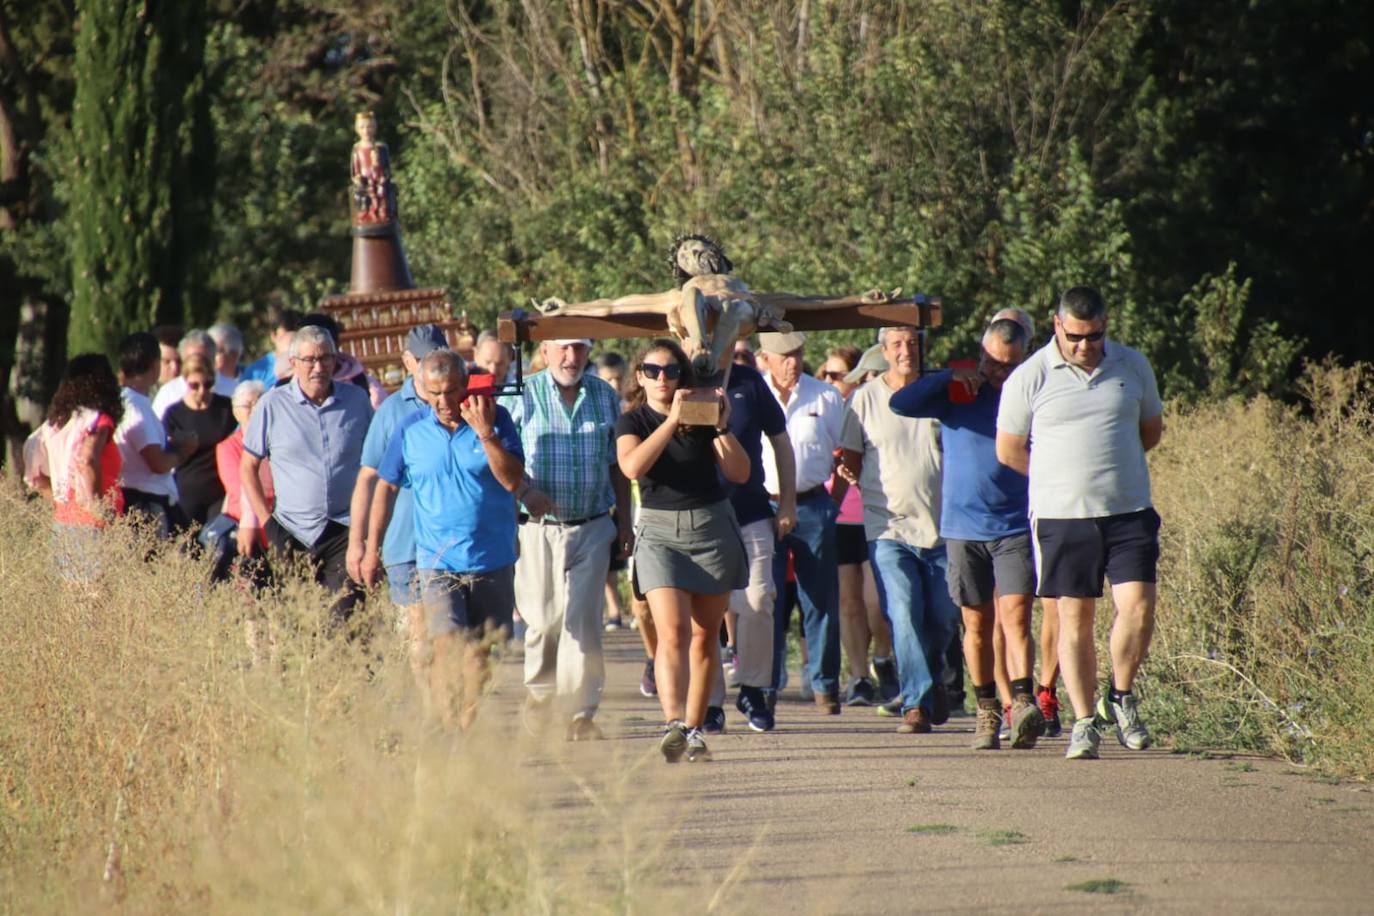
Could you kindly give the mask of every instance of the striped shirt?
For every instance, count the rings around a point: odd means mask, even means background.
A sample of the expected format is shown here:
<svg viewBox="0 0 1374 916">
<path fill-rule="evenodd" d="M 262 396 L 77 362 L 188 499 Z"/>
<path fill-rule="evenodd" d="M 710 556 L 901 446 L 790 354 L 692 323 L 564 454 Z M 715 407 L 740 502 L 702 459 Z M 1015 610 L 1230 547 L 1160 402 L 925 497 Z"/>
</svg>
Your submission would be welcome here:
<svg viewBox="0 0 1374 916">
<path fill-rule="evenodd" d="M 591 373 L 584 374 L 572 409 L 567 406 L 551 373 L 546 370 L 526 379 L 524 393 L 505 402 L 520 433 L 525 456 L 526 472 L 534 487 L 549 495 L 557 508 L 546 517 L 561 521 L 585 519 L 607 512 L 615 502 L 608 469 L 616 462 L 614 430 L 621 411 L 620 397 L 612 387 Z"/>
</svg>

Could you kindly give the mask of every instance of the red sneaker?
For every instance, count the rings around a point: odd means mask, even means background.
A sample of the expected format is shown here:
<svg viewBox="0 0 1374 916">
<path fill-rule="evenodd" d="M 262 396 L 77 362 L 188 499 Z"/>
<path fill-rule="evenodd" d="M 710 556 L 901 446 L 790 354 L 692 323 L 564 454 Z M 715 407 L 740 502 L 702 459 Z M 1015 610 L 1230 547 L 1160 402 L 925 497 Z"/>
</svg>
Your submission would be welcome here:
<svg viewBox="0 0 1374 916">
<path fill-rule="evenodd" d="M 1045 722 L 1043 737 L 1058 737 L 1062 731 L 1062 725 L 1058 713 L 1060 704 L 1055 696 L 1048 690 L 1043 688 L 1037 692 L 1037 702 Z"/>
</svg>

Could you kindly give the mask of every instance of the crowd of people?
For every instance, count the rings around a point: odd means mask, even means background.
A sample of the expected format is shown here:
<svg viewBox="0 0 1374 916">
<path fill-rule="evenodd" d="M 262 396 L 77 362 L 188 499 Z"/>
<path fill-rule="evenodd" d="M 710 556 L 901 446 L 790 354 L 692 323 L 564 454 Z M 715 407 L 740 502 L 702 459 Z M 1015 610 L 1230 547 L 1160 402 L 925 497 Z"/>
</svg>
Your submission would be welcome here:
<svg viewBox="0 0 1374 916">
<path fill-rule="evenodd" d="M 54 554 L 61 576 L 78 585 L 98 578 L 101 529 L 126 514 L 164 538 L 195 536 L 215 579 L 241 579 L 262 590 L 281 560 L 300 561 L 332 597 L 326 620 L 342 634 L 383 581 L 408 633 L 410 663 L 427 716 L 451 730 L 470 727 L 489 688 L 489 648 L 519 630 L 524 645 L 524 728 L 581 742 L 603 736 L 595 720 L 606 682 L 602 631 L 624 625 L 618 580 L 628 565 L 630 609 L 646 650 L 640 692 L 662 706 L 664 759 L 710 760 L 707 736 L 725 731 L 728 690 L 748 730 L 772 731 L 788 681 L 787 646 L 793 607 L 800 608 L 801 696 L 826 715 L 866 706 L 899 720 L 898 733 L 924 735 L 962 711 L 965 674 L 974 692 L 974 749 L 1025 748 L 1059 732 L 1059 674 L 1075 716 L 1065 756 L 1095 758 L 1103 729 L 1136 751 L 1151 744 L 1132 686 L 1152 636 L 1160 521 L 1152 506 L 1145 454 L 1162 436 L 1162 407 L 1152 369 L 1139 353 L 1107 338 L 1108 310 L 1095 290 L 1078 286 L 1061 295 L 1049 337 L 1036 349 L 1032 318 L 1015 308 L 992 315 L 973 358 L 923 373 L 917 329 L 884 327 L 870 351 L 836 347 L 811 374 L 804 333 L 764 333 L 739 343 L 725 384 L 703 387 L 678 342 L 657 338 L 631 359 L 605 351 L 591 370 L 592 340 L 544 340 L 520 390 L 493 395 L 471 383 L 476 372 L 506 382 L 516 353 L 488 332 L 470 354 L 453 351 L 438 325 L 417 325 L 404 341 L 405 382 L 390 396 L 340 345 L 341 328 L 327 315 L 280 314 L 263 357 L 245 366 L 243 335 L 232 326 L 133 333 L 120 344 L 117 367 L 99 353 L 72 358 L 43 425 L 26 446 L 26 480 L 54 503 Z M 1093 621 L 1105 578 L 1113 591 L 1110 677 L 1099 697 Z M 683 403 L 703 393 L 717 403 L 715 424 L 687 423 Z M 1031 609 L 1041 599 L 1039 654 Z"/>
</svg>

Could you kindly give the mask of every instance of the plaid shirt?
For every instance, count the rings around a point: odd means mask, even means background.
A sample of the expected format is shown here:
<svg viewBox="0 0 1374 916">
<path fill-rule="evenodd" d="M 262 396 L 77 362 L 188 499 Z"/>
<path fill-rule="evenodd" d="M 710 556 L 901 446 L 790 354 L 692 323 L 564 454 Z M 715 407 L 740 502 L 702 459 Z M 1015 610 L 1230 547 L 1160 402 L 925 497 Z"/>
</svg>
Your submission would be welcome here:
<svg viewBox="0 0 1374 916">
<path fill-rule="evenodd" d="M 584 519 L 607 512 L 615 502 L 608 469 L 616 462 L 614 431 L 622 406 L 616 390 L 590 372 L 584 374 L 573 407 L 569 410 L 551 373 L 544 371 L 526 379 L 524 393 L 504 402 L 522 438 L 526 471 L 534 487 L 548 494 L 558 508 L 547 517 L 561 521 Z"/>
</svg>

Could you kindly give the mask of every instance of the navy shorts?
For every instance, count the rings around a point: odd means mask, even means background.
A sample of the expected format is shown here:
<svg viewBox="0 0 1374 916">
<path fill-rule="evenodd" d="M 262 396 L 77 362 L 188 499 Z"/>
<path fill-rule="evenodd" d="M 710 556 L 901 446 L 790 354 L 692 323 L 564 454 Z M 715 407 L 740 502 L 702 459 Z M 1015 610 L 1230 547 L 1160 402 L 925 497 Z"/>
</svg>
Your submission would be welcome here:
<svg viewBox="0 0 1374 916">
<path fill-rule="evenodd" d="M 419 588 L 419 582 L 415 562 L 408 562 L 391 565 L 386 567 L 386 575 L 390 597 L 394 604 L 405 607 L 418 604 L 421 599 Z"/>
<path fill-rule="evenodd" d="M 502 630 L 508 635 L 512 627 L 512 614 L 515 606 L 514 583 L 514 564 L 488 572 L 466 573 L 419 569 L 420 589 L 426 613 L 428 634 L 432 637 L 461 631 L 475 637 L 494 634 Z"/>
<path fill-rule="evenodd" d="M 1152 507 L 1136 512 L 1099 518 L 1077 519 L 1033 519 L 1032 527 L 1039 597 L 1102 597 L 1104 576 L 1114 584 L 1130 582 L 1156 582 L 1161 518 Z"/>
</svg>

